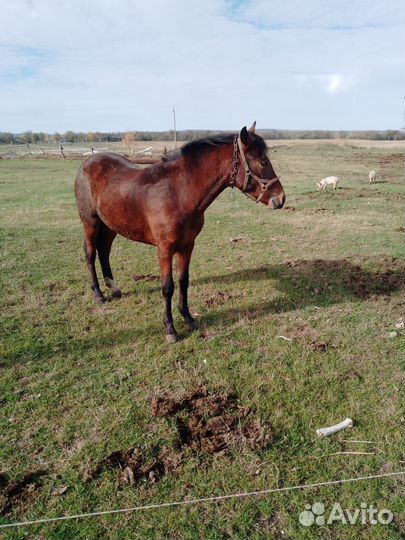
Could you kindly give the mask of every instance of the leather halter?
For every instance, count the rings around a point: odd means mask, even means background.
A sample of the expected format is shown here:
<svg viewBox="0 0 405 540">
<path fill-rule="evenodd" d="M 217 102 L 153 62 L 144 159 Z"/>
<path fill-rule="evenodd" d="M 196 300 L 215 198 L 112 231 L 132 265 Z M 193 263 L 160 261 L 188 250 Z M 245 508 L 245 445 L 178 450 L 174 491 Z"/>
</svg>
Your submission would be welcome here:
<svg viewBox="0 0 405 540">
<path fill-rule="evenodd" d="M 271 179 L 261 178 L 254 174 L 251 170 L 245 156 L 239 135 L 236 135 L 234 139 L 233 171 L 230 186 L 234 186 L 238 170 L 238 150 L 241 156 L 241 160 L 244 170 L 244 177 L 243 186 L 241 191 L 248 197 L 255 201 L 257 203 L 259 203 L 264 195 L 268 188 L 280 179 L 276 176 Z M 247 192 L 248 185 L 250 178 L 254 180 L 261 186 L 261 192 L 257 198 L 254 197 Z"/>
</svg>

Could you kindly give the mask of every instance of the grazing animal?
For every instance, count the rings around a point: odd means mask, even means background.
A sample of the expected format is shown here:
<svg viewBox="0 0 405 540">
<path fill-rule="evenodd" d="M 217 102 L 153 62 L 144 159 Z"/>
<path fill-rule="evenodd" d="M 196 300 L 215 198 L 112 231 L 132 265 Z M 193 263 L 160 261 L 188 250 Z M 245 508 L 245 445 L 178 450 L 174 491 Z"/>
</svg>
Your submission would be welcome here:
<svg viewBox="0 0 405 540">
<path fill-rule="evenodd" d="M 373 170 L 369 172 L 369 183 L 374 183 L 377 177 L 377 174 L 375 170 Z"/>
<path fill-rule="evenodd" d="M 254 200 L 262 203 L 271 209 L 283 208 L 285 200 L 284 190 L 267 155 L 267 147 L 263 139 L 255 133 L 255 123 L 248 131 L 245 126 L 239 134 L 223 135 L 191 142 L 182 147 L 181 151 L 163 161 L 142 170 L 123 157 L 112 153 L 99 153 L 88 158 L 81 166 L 76 176 L 75 191 L 78 210 L 84 229 L 84 249 L 93 292 L 97 301 L 105 300 L 100 288 L 95 267 L 96 253 L 99 258 L 106 286 L 112 290 L 112 296 L 120 298 L 121 292 L 113 278 L 109 260 L 111 246 L 117 233 L 131 240 L 157 246 L 165 308 L 164 319 L 167 341 L 173 343 L 179 340 L 173 322 L 171 304 L 174 288 L 172 273 L 172 259 L 176 256 L 179 279 L 179 309 L 189 330 L 197 328 L 189 310 L 187 296 L 189 281 L 189 265 L 196 238 L 204 225 L 204 212 L 225 188 L 234 186 Z"/>
<path fill-rule="evenodd" d="M 335 176 L 331 176 L 323 179 L 318 183 L 317 184 L 317 185 L 319 189 L 326 189 L 328 185 L 333 185 L 333 189 L 335 190 L 339 182 L 339 178 Z"/>
</svg>

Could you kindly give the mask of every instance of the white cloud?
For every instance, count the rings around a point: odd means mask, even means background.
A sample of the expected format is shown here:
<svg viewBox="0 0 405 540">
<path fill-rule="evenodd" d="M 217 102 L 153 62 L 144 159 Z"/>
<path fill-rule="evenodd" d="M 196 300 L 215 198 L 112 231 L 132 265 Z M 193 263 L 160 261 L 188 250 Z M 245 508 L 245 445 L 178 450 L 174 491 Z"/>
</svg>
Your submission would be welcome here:
<svg viewBox="0 0 405 540">
<path fill-rule="evenodd" d="M 332 94 L 337 92 L 342 89 L 344 81 L 344 79 L 342 75 L 338 74 L 333 74 L 328 76 L 327 91 Z"/>
<path fill-rule="evenodd" d="M 85 130 L 166 129 L 171 127 L 171 106 L 176 105 L 179 128 L 236 129 L 256 118 L 260 127 L 313 128 L 371 128 L 400 127 L 402 106 L 402 30 L 399 19 L 403 7 L 395 0 L 388 0 L 383 4 L 375 0 L 297 1 L 256 0 L 231 2 L 224 0 L 189 1 L 89 0 L 58 2 L 51 0 L 16 0 L 3 4 L 0 24 L 0 130 L 54 130 L 81 129 Z"/>
<path fill-rule="evenodd" d="M 397 0 L 386 0 L 382 2 L 371 0 L 304 0 L 291 0 L 280 2 L 265 0 L 250 1 L 242 2 L 234 15 L 244 20 L 249 20 L 278 28 L 340 28 L 385 27 L 401 25 L 403 20 L 403 5 Z"/>
<path fill-rule="evenodd" d="M 302 74 L 294 75 L 293 79 L 295 82 L 301 89 L 305 87 L 315 89 L 319 89 L 330 94 L 337 94 L 348 90 L 355 85 L 354 80 L 347 76 L 339 73 L 334 73 L 330 74 L 320 74 L 310 75 Z"/>
</svg>

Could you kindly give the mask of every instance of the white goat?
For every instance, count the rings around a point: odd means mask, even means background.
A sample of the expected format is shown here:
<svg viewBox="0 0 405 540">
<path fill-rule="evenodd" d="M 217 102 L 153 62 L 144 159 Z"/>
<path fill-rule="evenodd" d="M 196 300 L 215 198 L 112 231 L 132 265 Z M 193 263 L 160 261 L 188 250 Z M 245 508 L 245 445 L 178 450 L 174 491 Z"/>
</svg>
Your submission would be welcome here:
<svg viewBox="0 0 405 540">
<path fill-rule="evenodd" d="M 370 171 L 369 176 L 369 183 L 374 183 L 377 177 L 377 172 L 375 170 L 371 170 L 373 171 Z"/>
<path fill-rule="evenodd" d="M 333 185 L 333 187 L 335 190 L 339 182 L 339 178 L 335 176 L 330 176 L 321 180 L 317 185 L 319 189 L 326 189 L 328 185 Z"/>
</svg>

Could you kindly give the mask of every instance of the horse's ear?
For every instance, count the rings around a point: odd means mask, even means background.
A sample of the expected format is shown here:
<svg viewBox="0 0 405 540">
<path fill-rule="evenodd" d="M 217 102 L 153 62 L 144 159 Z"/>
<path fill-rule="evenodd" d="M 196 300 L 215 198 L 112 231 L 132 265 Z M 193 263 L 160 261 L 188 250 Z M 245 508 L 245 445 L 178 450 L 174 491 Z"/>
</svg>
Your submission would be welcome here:
<svg viewBox="0 0 405 540">
<path fill-rule="evenodd" d="M 248 146 L 252 141 L 252 137 L 251 137 L 249 132 L 246 127 L 243 127 L 240 133 L 240 138 L 242 143 L 246 146 Z"/>
<path fill-rule="evenodd" d="M 254 121 L 252 125 L 248 130 L 249 133 L 255 133 L 256 123 L 256 121 Z"/>
</svg>

